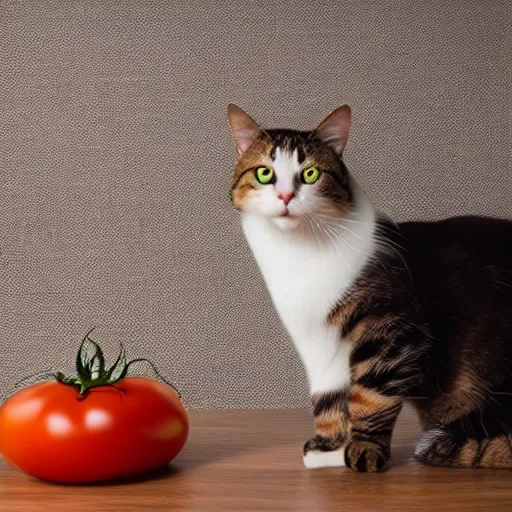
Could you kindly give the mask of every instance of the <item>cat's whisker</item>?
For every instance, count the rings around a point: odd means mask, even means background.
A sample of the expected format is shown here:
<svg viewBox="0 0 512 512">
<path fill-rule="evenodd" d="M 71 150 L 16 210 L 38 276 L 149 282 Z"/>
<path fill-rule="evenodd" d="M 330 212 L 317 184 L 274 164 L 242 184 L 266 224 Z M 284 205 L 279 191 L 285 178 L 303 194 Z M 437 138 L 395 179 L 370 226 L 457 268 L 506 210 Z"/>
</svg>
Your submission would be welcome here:
<svg viewBox="0 0 512 512">
<path fill-rule="evenodd" d="M 389 233 L 398 235 L 400 237 L 404 240 L 407 241 L 407 237 L 403 236 L 399 229 L 400 228 L 395 229 L 390 227 L 385 224 L 379 224 L 375 227 L 377 231 L 381 231 L 387 230 Z"/>
<path fill-rule="evenodd" d="M 337 222 L 331 223 L 331 225 L 342 228 L 343 229 L 348 232 L 353 236 L 362 242 L 364 242 L 364 241 L 361 236 L 360 236 L 353 231 L 347 227 L 343 225 L 342 220 L 341 222 Z M 322 217 L 326 218 L 325 216 Z"/>
<path fill-rule="evenodd" d="M 355 232 L 348 228 L 342 224 L 339 224 L 339 228 L 340 227 L 345 230 L 351 234 L 356 238 L 362 242 L 364 242 L 363 238 L 355 233 Z"/>
<path fill-rule="evenodd" d="M 325 215 L 321 213 L 317 213 L 317 218 L 324 226 L 328 226 L 331 231 L 336 233 L 336 236 L 353 250 L 360 252 L 350 245 L 346 239 L 337 231 L 337 227 L 346 231 L 362 241 L 362 238 L 347 227 L 342 224 L 349 219 L 337 218 Z M 401 260 L 408 273 L 411 274 L 410 270 L 403 256 L 398 249 L 408 252 L 405 248 L 384 234 L 379 232 L 379 225 L 373 237 L 379 247 L 384 248 L 392 254 L 396 254 Z M 368 222 L 358 221 L 352 221 L 353 223 L 364 224 L 362 223 L 372 224 Z M 388 268 L 384 265 L 384 262 L 380 262 L 385 270 Z M 393 229 L 385 227 L 389 230 L 394 233 Z"/>
<path fill-rule="evenodd" d="M 359 254 L 363 252 L 359 249 L 357 249 L 348 242 L 341 234 L 331 227 L 328 227 L 329 230 L 343 243 L 347 246 L 353 251 Z"/>
<path fill-rule="evenodd" d="M 330 232 L 332 236 L 333 236 L 342 243 L 343 243 L 350 249 L 356 252 L 361 253 L 352 246 L 337 232 L 331 228 L 327 226 L 324 228 L 326 232 Z"/>
<path fill-rule="evenodd" d="M 340 223 L 346 223 L 362 225 L 374 225 L 374 221 L 365 221 L 359 220 L 349 219 L 345 217 L 339 217 L 339 214 L 329 215 L 329 210 L 324 210 L 322 216 L 322 217 L 326 217 L 335 222 L 339 220 Z M 408 240 L 402 234 L 397 223 L 393 218 L 386 214 L 390 221 L 394 224 L 394 228 L 390 227 L 384 223 L 380 223 L 376 224 L 376 231 L 387 231 L 400 237 L 404 240 Z M 349 212 L 350 215 L 354 212 Z M 401 249 L 405 250 L 404 248 Z"/>
<path fill-rule="evenodd" d="M 399 249 L 409 254 L 409 251 L 401 245 L 387 237 L 387 236 L 380 234 L 376 233 L 378 234 L 374 234 L 374 238 L 384 241 L 391 244 L 395 246 Z"/>
<path fill-rule="evenodd" d="M 346 264 L 349 269 L 351 268 L 350 264 L 347 258 L 339 245 L 331 235 L 326 229 L 321 227 L 318 221 L 313 214 L 307 214 L 309 218 L 311 218 L 316 224 L 321 231 L 322 232 L 329 238 L 337 252 L 338 252 Z"/>
<path fill-rule="evenodd" d="M 355 220 L 344 218 L 343 219 L 344 223 L 345 222 L 357 224 L 372 224 L 371 222 L 365 221 Z"/>
<path fill-rule="evenodd" d="M 307 214 L 306 212 L 305 217 L 308 222 L 315 237 L 316 243 L 317 241 L 317 245 L 320 249 L 321 245 L 319 238 L 318 240 L 318 235 L 312 220 L 309 214 Z"/>
<path fill-rule="evenodd" d="M 324 230 L 325 234 L 329 237 L 333 244 L 335 248 L 340 255 L 343 259 L 349 269 L 351 269 L 350 263 L 344 254 L 340 247 L 326 230 Z"/>
<path fill-rule="evenodd" d="M 349 247 L 352 250 L 358 253 L 361 253 L 361 251 L 352 246 L 341 234 L 328 223 L 319 219 L 318 219 L 325 227 L 343 243 Z"/>
<path fill-rule="evenodd" d="M 384 231 L 385 230 L 390 233 L 395 234 L 405 240 L 407 240 L 400 231 L 398 226 L 392 228 L 385 224 L 381 223 L 376 225 L 376 230 L 380 231 L 380 230 Z M 343 217 L 339 217 L 340 221 L 342 222 L 354 224 L 364 225 L 364 224 L 373 226 L 374 222 L 349 219 Z M 391 219 L 393 223 L 397 223 Z M 338 218 L 337 216 L 333 218 Z"/>
<path fill-rule="evenodd" d="M 382 214 L 386 216 L 394 225 L 397 229 L 399 229 L 399 225 L 395 219 L 389 214 L 383 211 L 382 210 Z"/>
<path fill-rule="evenodd" d="M 325 239 L 329 238 L 329 241 L 335 245 L 336 245 L 332 238 L 329 235 L 323 228 L 313 214 L 308 214 L 308 219 L 309 217 L 312 226 L 315 225 L 324 243 L 328 240 Z M 316 235 L 316 230 L 314 226 L 315 233 Z"/>
<path fill-rule="evenodd" d="M 378 246 L 382 248 L 383 247 L 390 250 L 392 254 L 396 254 L 401 260 L 405 268 L 411 277 L 412 279 L 412 274 L 408 266 L 406 261 L 402 255 L 396 248 L 391 245 L 390 246 L 387 242 L 390 240 L 384 240 L 377 237 L 374 237 L 374 239 L 377 243 Z"/>
</svg>

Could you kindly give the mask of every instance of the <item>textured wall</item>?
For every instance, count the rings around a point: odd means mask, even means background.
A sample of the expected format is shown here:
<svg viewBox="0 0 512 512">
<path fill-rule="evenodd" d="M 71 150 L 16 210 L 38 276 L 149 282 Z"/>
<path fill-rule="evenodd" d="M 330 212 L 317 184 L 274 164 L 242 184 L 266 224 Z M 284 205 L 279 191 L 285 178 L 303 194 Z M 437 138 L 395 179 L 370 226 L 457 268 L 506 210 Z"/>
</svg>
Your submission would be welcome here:
<svg viewBox="0 0 512 512">
<path fill-rule="evenodd" d="M 310 128 L 334 107 L 345 101 L 353 106 L 354 125 L 345 160 L 376 203 L 397 219 L 434 218 L 469 212 L 512 217 L 511 124 L 511 2 L 486 0 L 264 1 L 48 1 L 0 0 L 0 400 L 14 379 L 47 367 L 70 369 L 78 341 L 89 328 L 97 325 L 96 336 L 113 356 L 121 340 L 133 356 L 148 355 L 181 390 L 188 405 L 197 408 L 302 406 L 308 403 L 305 374 L 277 318 L 227 197 L 235 153 L 225 116 L 227 102 L 237 102 L 265 126 Z"/>
</svg>

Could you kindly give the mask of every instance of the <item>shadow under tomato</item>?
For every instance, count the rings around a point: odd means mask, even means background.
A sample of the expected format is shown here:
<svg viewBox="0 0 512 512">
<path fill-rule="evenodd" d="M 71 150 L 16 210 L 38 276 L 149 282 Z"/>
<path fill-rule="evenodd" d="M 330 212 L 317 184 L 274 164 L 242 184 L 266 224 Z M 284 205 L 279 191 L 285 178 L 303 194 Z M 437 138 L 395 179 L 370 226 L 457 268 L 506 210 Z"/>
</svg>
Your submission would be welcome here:
<svg viewBox="0 0 512 512">
<path fill-rule="evenodd" d="M 45 485 L 63 487 L 100 487 L 124 485 L 130 485 L 166 479 L 178 474 L 182 472 L 182 469 L 171 465 L 167 465 L 141 474 L 107 480 L 94 482 L 78 483 L 67 483 L 44 480 L 38 480 Z"/>
</svg>

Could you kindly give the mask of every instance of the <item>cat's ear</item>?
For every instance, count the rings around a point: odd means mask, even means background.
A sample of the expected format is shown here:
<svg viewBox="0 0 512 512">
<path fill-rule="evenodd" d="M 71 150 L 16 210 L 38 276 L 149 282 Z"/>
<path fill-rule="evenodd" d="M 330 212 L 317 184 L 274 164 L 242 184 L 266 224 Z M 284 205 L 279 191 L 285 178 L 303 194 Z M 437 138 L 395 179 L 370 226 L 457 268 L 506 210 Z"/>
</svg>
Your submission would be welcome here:
<svg viewBox="0 0 512 512">
<path fill-rule="evenodd" d="M 315 129 L 314 132 L 323 142 L 331 146 L 337 154 L 337 155 L 341 157 L 347 142 L 351 125 L 351 108 L 347 105 L 343 105 L 330 113 Z"/>
<path fill-rule="evenodd" d="M 228 118 L 239 155 L 244 154 L 254 141 L 263 130 L 246 112 L 239 107 L 233 104 L 229 104 L 227 110 Z"/>
</svg>

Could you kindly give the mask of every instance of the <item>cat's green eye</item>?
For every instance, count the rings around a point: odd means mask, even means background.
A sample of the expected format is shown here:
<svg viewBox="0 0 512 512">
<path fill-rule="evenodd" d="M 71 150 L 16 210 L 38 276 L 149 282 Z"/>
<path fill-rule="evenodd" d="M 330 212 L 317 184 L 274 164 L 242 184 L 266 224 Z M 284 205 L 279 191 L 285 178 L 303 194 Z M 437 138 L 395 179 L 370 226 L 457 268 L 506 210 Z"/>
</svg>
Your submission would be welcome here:
<svg viewBox="0 0 512 512">
<path fill-rule="evenodd" d="M 262 166 L 260 167 L 259 167 L 255 170 L 255 174 L 258 181 L 263 184 L 268 184 L 272 182 L 274 178 L 274 171 L 268 167 Z"/>
<path fill-rule="evenodd" d="M 320 171 L 315 167 L 309 167 L 304 170 L 302 174 L 303 182 L 307 184 L 312 184 L 316 182 L 319 178 L 320 176 Z"/>
</svg>

